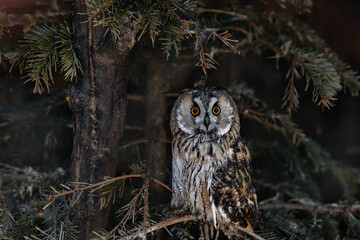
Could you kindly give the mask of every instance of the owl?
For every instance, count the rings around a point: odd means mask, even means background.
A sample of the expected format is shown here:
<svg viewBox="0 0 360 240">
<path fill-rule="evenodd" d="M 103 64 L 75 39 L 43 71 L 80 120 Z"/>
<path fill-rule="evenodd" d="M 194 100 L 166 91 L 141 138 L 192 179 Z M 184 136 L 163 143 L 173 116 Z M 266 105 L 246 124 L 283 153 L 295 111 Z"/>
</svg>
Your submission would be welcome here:
<svg viewBox="0 0 360 240">
<path fill-rule="evenodd" d="M 173 208 L 189 207 L 191 213 L 201 220 L 212 224 L 217 228 L 221 228 L 230 239 L 236 234 L 227 223 L 238 225 L 253 231 L 253 227 L 257 208 L 257 198 L 251 182 L 250 169 L 250 157 L 248 149 L 240 137 L 240 122 L 237 108 L 235 102 L 225 90 L 214 87 L 198 87 L 180 94 L 172 109 L 170 124 L 172 135 L 172 187 L 174 191 L 171 202 Z"/>
</svg>

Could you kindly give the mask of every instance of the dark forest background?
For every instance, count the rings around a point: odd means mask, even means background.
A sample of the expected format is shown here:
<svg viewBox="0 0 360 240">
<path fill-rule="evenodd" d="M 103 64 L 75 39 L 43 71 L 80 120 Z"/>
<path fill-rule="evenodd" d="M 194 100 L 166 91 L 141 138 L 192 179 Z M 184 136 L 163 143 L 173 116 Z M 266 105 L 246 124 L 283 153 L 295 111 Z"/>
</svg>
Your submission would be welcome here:
<svg viewBox="0 0 360 240">
<path fill-rule="evenodd" d="M 209 69 L 205 77 L 201 68 L 196 66 L 197 61 L 186 47 L 183 54 L 167 57 L 157 44 L 153 49 L 149 39 L 142 39 L 133 48 L 129 57 L 126 116 L 123 136 L 120 141 L 116 172 L 116 176 L 130 173 L 146 171 L 150 164 L 156 178 L 171 186 L 171 136 L 169 128 L 169 120 L 171 107 L 181 90 L 193 87 L 195 82 L 205 78 L 206 84 L 224 87 L 236 94 L 236 90 L 254 91 L 256 98 L 267 104 L 263 111 L 271 115 L 270 110 L 285 114 L 286 110 L 281 108 L 282 100 L 287 83 L 285 79 L 290 64 L 280 61 L 278 69 L 270 51 L 260 56 L 250 50 L 239 55 L 228 52 L 216 55 L 217 69 Z M 331 203 L 358 204 L 360 196 L 360 178 L 349 179 L 351 191 L 344 187 L 345 178 L 360 175 L 360 103 L 358 98 L 343 90 L 337 96 L 336 105 L 329 110 L 313 103 L 311 90 L 304 92 L 306 81 L 296 81 L 300 102 L 299 110 L 291 113 L 291 118 L 306 135 L 317 142 L 331 155 L 337 166 L 344 166 L 343 171 L 335 170 L 330 166 L 314 166 L 302 156 L 308 151 L 303 147 L 292 145 L 278 132 L 262 127 L 252 117 L 241 116 L 241 135 L 248 142 L 253 156 L 253 176 L 259 202 L 278 196 L 279 203 L 296 199 L 295 203 Z M 16 68 L 10 72 L 11 64 L 3 58 L 0 64 L 0 130 L 1 208 L 9 210 L 16 217 L 20 208 L 45 204 L 42 194 L 49 194 L 50 185 L 57 189 L 61 188 L 60 183 L 69 184 L 66 180 L 70 173 L 73 142 L 73 116 L 68 104 L 68 84 L 60 73 L 56 73 L 49 93 L 45 90 L 40 94 L 33 94 L 34 82 L 24 83 L 22 76 Z M 360 2 L 356 0 L 314 0 L 311 12 L 296 16 L 316 32 L 341 59 L 350 64 L 355 71 L 360 72 Z M 318 218 L 303 210 L 270 213 L 263 210 L 260 216 L 258 233 L 266 239 L 356 239 L 360 236 L 359 211 L 354 211 L 354 225 L 350 227 L 349 218 L 342 215 L 327 221 L 329 212 Z M 34 26 L 58 21 L 60 15 L 71 15 L 72 8 L 69 2 L 55 1 L 0 0 L 0 51 L 5 53 L 15 48 L 24 33 Z M 129 192 L 142 186 L 135 182 L 125 186 L 124 196 L 116 200 L 112 208 L 107 229 L 113 229 L 122 214 L 117 211 L 134 197 Z M 156 216 L 171 216 L 169 206 L 170 194 L 155 184 L 151 189 L 150 196 L 153 206 L 160 206 L 164 210 Z M 306 223 L 294 230 L 290 227 L 284 230 L 269 225 L 271 217 L 266 214 L 278 214 L 278 226 L 292 226 L 288 221 Z M 270 1 L 262 6 L 266 11 L 287 12 L 292 10 L 282 9 L 276 1 Z M 207 8 L 222 9 L 227 1 L 209 1 Z M 45 217 L 36 216 L 34 221 L 39 227 L 48 213 L 44 211 Z M 152 238 L 166 239 L 170 236 L 164 231 Z M 321 219 L 319 224 L 314 227 L 313 219 Z M 175 237 L 178 229 L 171 229 Z M 318 228 L 313 235 L 311 228 Z"/>
</svg>

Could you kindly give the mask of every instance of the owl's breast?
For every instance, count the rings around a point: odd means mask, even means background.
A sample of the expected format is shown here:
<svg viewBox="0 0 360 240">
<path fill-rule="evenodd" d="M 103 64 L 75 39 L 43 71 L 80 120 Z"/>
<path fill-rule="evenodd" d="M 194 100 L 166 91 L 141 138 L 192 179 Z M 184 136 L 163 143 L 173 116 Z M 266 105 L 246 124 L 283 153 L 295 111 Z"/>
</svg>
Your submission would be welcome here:
<svg viewBox="0 0 360 240">
<path fill-rule="evenodd" d="M 189 203 L 190 209 L 193 214 L 197 215 L 199 219 L 203 219 L 211 221 L 212 217 L 212 213 L 210 207 L 210 202 L 209 193 L 212 183 L 214 175 L 218 169 L 227 164 L 228 161 L 233 154 L 233 149 L 225 146 L 214 143 L 206 143 L 197 144 L 197 148 L 184 148 L 187 150 L 182 152 L 182 156 L 184 161 L 183 182 L 184 183 L 183 190 L 184 199 L 186 199 Z"/>
</svg>

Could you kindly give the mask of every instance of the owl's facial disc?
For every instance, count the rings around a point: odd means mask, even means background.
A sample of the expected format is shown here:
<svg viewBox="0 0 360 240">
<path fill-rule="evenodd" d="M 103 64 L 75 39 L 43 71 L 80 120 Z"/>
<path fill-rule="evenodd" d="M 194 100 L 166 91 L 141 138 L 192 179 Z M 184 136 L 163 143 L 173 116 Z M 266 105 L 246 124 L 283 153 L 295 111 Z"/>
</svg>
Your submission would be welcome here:
<svg viewBox="0 0 360 240">
<path fill-rule="evenodd" d="M 195 90 L 184 96 L 177 110 L 177 122 L 180 129 L 189 134 L 202 134 L 202 136 L 210 139 L 223 136 L 229 132 L 234 120 L 234 110 L 227 96 L 219 91 L 209 93 Z"/>
<path fill-rule="evenodd" d="M 233 113 L 232 108 L 227 100 L 223 96 L 219 94 L 219 95 L 211 97 L 206 100 L 202 99 L 205 104 L 208 105 L 204 108 L 205 112 L 197 122 L 199 125 L 198 129 L 202 132 L 214 136 L 219 137 L 224 135 L 230 130 L 232 122 L 233 117 Z M 202 100 L 194 98 L 194 102 L 198 102 Z"/>
</svg>

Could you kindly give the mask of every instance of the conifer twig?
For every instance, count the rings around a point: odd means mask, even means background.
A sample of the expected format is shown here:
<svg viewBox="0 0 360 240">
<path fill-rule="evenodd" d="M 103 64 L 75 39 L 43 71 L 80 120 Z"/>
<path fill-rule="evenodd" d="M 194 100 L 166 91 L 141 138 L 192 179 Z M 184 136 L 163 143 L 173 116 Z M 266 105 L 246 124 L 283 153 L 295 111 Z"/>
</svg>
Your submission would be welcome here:
<svg viewBox="0 0 360 240">
<path fill-rule="evenodd" d="M 231 42 L 237 42 L 237 40 L 234 40 L 230 39 L 231 35 L 230 33 L 226 33 L 225 31 L 225 34 L 217 34 L 214 30 L 213 32 L 214 36 L 216 36 L 218 38 L 228 47 L 236 54 L 240 54 L 240 51 L 229 42 L 233 41 Z"/>
<path fill-rule="evenodd" d="M 111 234 L 117 230 L 122 224 L 126 223 L 127 220 L 130 215 L 130 214 L 133 210 L 136 205 L 137 202 L 141 195 L 144 191 L 146 187 L 146 181 L 145 181 L 142 187 L 134 199 L 125 215 L 124 216 L 118 224 L 106 235 L 105 239 L 108 239 L 112 237 L 112 235 Z"/>
<path fill-rule="evenodd" d="M 169 11 L 179 20 L 182 25 L 184 25 L 184 20 L 181 18 L 180 17 L 168 4 L 165 0 L 164 3 L 166 7 L 166 9 L 167 7 Z M 158 0 L 158 1 L 160 4 L 162 3 Z"/>
<path fill-rule="evenodd" d="M 296 110 L 298 107 L 297 95 L 296 90 L 294 85 L 295 77 L 295 70 L 296 72 L 295 65 L 295 61 L 293 58 L 290 71 L 291 72 L 291 76 L 289 84 L 285 92 L 285 95 L 283 99 L 284 101 L 282 105 L 282 108 L 288 105 L 287 110 L 290 115 L 292 110 Z"/>
</svg>

